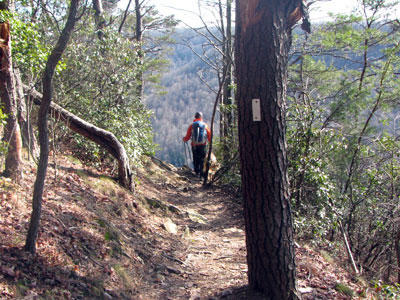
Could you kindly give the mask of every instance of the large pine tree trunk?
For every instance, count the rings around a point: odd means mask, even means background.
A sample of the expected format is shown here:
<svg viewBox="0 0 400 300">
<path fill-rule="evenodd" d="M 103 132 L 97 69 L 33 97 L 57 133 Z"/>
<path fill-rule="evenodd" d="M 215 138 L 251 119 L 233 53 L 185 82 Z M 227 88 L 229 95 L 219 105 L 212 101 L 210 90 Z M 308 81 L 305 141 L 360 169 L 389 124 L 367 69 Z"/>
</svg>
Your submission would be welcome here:
<svg viewBox="0 0 400 300">
<path fill-rule="evenodd" d="M 246 240 L 249 284 L 251 288 L 262 292 L 270 299 L 299 299 L 296 289 L 296 274 L 291 211 L 290 206 L 285 133 L 285 107 L 288 55 L 291 39 L 290 30 L 296 20 L 289 16 L 302 3 L 295 0 L 237 0 L 236 11 L 236 42 L 237 92 L 239 127 L 240 156 L 246 230 Z M 259 99 L 260 119 L 253 115 L 252 99 Z"/>
</svg>

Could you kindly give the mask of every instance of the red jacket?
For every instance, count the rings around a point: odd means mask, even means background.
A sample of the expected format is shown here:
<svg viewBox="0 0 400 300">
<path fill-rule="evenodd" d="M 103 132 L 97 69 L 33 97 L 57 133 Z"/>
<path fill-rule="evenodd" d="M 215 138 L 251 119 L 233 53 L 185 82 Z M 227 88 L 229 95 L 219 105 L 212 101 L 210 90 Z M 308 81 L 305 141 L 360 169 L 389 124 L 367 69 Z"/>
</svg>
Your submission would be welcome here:
<svg viewBox="0 0 400 300">
<path fill-rule="evenodd" d="M 186 135 L 183 139 L 184 142 L 186 142 L 191 138 L 192 132 L 192 124 L 188 127 Z M 207 134 L 207 138 L 210 143 L 211 140 L 211 133 L 210 129 L 209 129 L 207 124 L 206 123 L 205 127 Z M 194 119 L 193 122 L 199 121 L 203 121 L 203 119 L 201 118 L 196 118 L 198 119 Z"/>
</svg>

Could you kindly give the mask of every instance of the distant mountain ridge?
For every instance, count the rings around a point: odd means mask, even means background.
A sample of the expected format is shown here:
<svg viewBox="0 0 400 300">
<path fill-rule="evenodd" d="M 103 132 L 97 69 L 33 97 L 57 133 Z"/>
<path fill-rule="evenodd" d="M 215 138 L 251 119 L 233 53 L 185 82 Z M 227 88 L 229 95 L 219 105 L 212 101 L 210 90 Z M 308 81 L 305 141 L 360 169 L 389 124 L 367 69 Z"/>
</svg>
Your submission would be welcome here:
<svg viewBox="0 0 400 300">
<path fill-rule="evenodd" d="M 216 95 L 200 80 L 198 73 L 201 72 L 208 84 L 217 90 L 218 82 L 216 73 L 194 53 L 192 49 L 199 53 L 202 52 L 203 45 L 207 42 L 205 38 L 197 34 L 192 29 L 178 29 L 173 38 L 177 42 L 171 46 L 170 66 L 167 72 L 162 77 L 161 85 L 165 87 L 166 94 L 161 96 L 154 94 L 147 95 L 146 100 L 147 107 L 155 112 L 152 123 L 155 135 L 154 142 L 159 145 L 156 156 L 176 166 L 182 166 L 185 162 L 185 157 L 182 139 L 196 111 L 202 111 L 206 122 L 210 125 L 213 107 Z M 327 66 L 331 65 L 338 69 L 350 70 L 359 68 L 363 58 L 342 50 L 326 53 L 321 52 L 315 53 L 315 59 L 324 61 Z M 369 58 L 380 58 L 383 47 L 379 44 L 369 48 L 368 54 Z M 301 47 L 302 40 L 294 41 L 291 51 L 293 61 L 300 53 L 296 52 L 296 48 Z M 214 125 L 214 136 L 219 134 L 219 116 L 217 114 Z M 299 28 L 295 28 L 294 34 L 302 35 L 303 31 Z M 209 55 L 213 55 L 213 48 L 207 48 Z M 389 31 L 388 25 L 384 30 Z"/>
</svg>

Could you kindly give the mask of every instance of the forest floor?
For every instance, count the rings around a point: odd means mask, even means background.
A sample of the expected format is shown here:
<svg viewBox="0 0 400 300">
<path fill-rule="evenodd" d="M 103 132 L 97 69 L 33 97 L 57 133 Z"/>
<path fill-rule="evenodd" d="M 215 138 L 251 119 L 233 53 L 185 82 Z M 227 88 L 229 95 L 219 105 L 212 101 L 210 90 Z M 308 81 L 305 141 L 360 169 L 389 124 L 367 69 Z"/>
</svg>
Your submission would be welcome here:
<svg viewBox="0 0 400 300">
<path fill-rule="evenodd" d="M 205 189 L 187 168 L 177 169 L 158 160 L 149 158 L 138 172 L 136 193 L 131 193 L 120 187 L 110 178 L 93 169 L 84 166 L 69 156 L 59 156 L 49 164 L 44 195 L 40 230 L 35 255 L 28 254 L 23 249 L 30 217 L 33 186 L 36 174 L 35 164 L 26 162 L 23 182 L 19 187 L 0 177 L 0 299 L 172 299 L 264 299 L 261 295 L 250 292 L 247 288 L 247 270 L 244 225 L 241 210 L 241 199 L 233 192 L 223 187 L 215 186 Z M 371 298 L 373 290 L 342 267 L 340 260 L 329 258 L 324 251 L 308 246 L 306 242 L 297 241 L 295 246 L 299 289 L 304 299 L 344 299 Z"/>
</svg>

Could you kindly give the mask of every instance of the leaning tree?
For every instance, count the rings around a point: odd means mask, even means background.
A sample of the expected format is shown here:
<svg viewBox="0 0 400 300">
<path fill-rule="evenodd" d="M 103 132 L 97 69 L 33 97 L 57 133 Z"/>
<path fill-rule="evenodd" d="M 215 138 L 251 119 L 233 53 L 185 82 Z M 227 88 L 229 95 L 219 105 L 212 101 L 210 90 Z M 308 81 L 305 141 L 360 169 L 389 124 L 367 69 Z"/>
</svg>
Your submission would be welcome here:
<svg viewBox="0 0 400 300">
<path fill-rule="evenodd" d="M 57 65 L 61 58 L 61 56 L 67 46 L 69 40 L 77 20 L 79 4 L 80 0 L 72 0 L 70 5 L 68 19 L 55 46 L 48 59 L 43 77 L 43 96 L 38 115 L 39 142 L 40 146 L 40 154 L 37 174 L 34 187 L 32 204 L 33 208 L 32 212 L 27 236 L 25 246 L 25 250 L 35 254 L 36 251 L 36 241 L 38 234 L 41 212 L 43 192 L 48 163 L 49 150 L 48 131 L 47 125 L 48 113 L 51 104 L 53 93 L 53 76 Z"/>
</svg>

